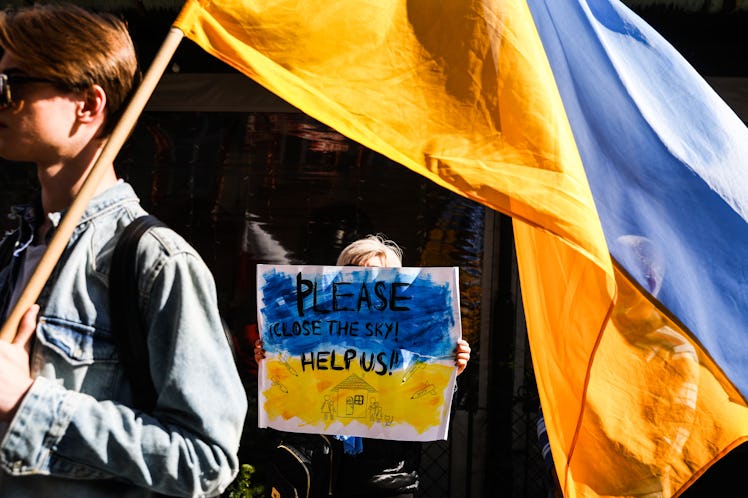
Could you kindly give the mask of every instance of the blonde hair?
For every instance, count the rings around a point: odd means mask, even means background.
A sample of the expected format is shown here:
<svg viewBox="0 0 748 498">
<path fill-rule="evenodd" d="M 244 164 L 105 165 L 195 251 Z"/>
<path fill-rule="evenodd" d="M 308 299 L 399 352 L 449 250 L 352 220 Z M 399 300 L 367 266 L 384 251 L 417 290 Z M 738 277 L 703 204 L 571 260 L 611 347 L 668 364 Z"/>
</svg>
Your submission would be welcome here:
<svg viewBox="0 0 748 498">
<path fill-rule="evenodd" d="M 401 267 L 403 250 L 394 242 L 386 239 L 381 235 L 369 235 L 366 237 L 358 240 L 350 244 L 342 250 L 337 260 L 336 266 L 355 265 L 362 265 L 372 258 L 378 256 L 382 257 L 386 267 Z"/>
</svg>

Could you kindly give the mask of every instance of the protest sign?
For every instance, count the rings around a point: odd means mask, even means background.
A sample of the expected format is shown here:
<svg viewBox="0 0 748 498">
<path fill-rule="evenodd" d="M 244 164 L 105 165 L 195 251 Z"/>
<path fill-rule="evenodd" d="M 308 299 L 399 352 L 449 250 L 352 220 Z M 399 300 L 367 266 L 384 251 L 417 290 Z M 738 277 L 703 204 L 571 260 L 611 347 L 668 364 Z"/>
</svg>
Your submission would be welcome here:
<svg viewBox="0 0 748 498">
<path fill-rule="evenodd" d="M 425 441 L 446 439 L 452 395 L 456 376 L 454 352 L 461 330 L 457 268 L 379 268 L 277 265 L 258 265 L 258 326 L 267 356 L 260 364 L 258 388 L 259 426 L 294 432 L 336 434 L 402 440 Z"/>
</svg>

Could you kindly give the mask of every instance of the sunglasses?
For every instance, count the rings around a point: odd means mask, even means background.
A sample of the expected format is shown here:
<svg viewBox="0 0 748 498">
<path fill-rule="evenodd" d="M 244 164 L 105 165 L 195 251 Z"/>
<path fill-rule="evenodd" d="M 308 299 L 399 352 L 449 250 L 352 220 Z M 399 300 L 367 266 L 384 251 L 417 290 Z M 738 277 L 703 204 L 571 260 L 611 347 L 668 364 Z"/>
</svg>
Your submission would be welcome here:
<svg viewBox="0 0 748 498">
<path fill-rule="evenodd" d="M 53 81 L 48 79 L 28 76 L 11 74 L 11 75 L 0 73 L 0 110 L 9 107 L 14 104 L 11 88 L 11 84 L 15 87 L 21 86 L 30 83 L 56 83 Z"/>
</svg>

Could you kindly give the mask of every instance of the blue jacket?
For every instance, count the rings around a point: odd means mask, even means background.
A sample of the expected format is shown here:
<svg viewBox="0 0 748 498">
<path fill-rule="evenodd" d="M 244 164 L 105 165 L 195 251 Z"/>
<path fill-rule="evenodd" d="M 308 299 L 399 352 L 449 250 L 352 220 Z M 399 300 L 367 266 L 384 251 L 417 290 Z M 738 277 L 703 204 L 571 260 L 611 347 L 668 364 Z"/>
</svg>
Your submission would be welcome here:
<svg viewBox="0 0 748 498">
<path fill-rule="evenodd" d="M 145 497 L 160 493 L 178 496 L 215 496 L 226 488 L 238 471 L 237 451 L 248 403 L 219 316 L 214 282 L 207 267 L 192 247 L 171 229 L 153 228 L 140 242 L 137 259 L 140 270 L 138 304 L 147 328 L 151 372 L 158 399 L 150 414 L 133 408 L 130 385 L 123 375 L 111 330 L 108 296 L 108 277 L 112 251 L 123 228 L 135 218 L 145 213 L 129 184 L 121 182 L 94 198 L 77 226 L 64 253 L 38 301 L 41 307 L 31 358 L 33 384 L 0 441 L 0 497 Z M 18 251 L 11 264 L 0 270 L 0 301 L 7 295 L 15 274 L 14 267 L 22 262 L 23 251 Z M 9 235 L 22 237 L 20 248 L 33 230 L 26 227 Z M 59 223 L 62 213 L 49 215 L 54 227 Z M 22 226 L 32 217 L 21 215 Z M 5 312 L 5 303 L 0 302 L 0 312 Z"/>
</svg>

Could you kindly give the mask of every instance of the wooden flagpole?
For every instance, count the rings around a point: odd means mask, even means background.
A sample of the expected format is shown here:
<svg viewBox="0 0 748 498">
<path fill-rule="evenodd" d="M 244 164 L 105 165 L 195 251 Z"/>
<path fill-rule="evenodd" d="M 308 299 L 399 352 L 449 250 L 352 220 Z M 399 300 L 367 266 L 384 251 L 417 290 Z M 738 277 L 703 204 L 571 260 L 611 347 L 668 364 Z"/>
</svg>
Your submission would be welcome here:
<svg viewBox="0 0 748 498">
<path fill-rule="evenodd" d="M 37 300 L 46 282 L 57 264 L 89 202 L 96 191 L 105 171 L 105 165 L 114 161 L 135 125 L 184 35 L 178 28 L 172 27 L 119 121 L 83 183 L 81 188 L 68 209 L 31 277 L 0 331 L 0 340 L 13 341 L 22 316 Z"/>
</svg>

